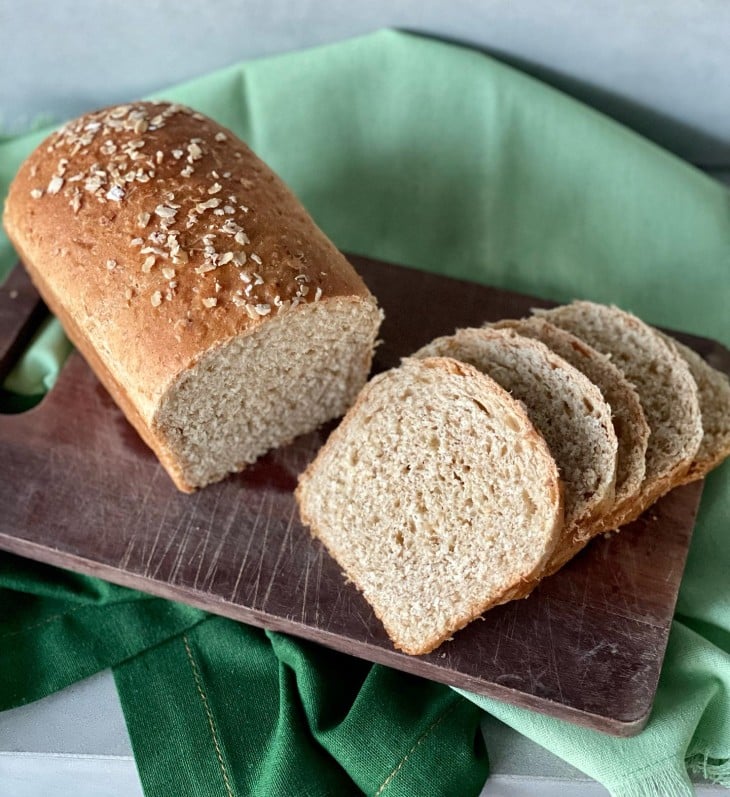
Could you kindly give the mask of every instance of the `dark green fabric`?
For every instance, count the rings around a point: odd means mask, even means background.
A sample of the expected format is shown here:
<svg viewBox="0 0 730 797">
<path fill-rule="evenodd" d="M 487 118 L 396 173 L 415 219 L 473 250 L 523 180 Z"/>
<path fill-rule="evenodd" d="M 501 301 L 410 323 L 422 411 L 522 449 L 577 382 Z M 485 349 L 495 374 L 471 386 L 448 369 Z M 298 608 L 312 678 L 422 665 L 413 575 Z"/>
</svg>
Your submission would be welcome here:
<svg viewBox="0 0 730 797">
<path fill-rule="evenodd" d="M 653 322 L 730 341 L 730 199 L 726 189 L 639 136 L 547 87 L 474 51 L 388 31 L 345 43 L 234 67 L 161 93 L 166 98 L 189 103 L 238 132 L 291 185 L 327 233 L 343 249 L 560 300 L 577 296 L 619 304 Z M 449 715 L 438 713 L 450 696 L 440 687 L 402 686 L 400 677 L 345 658 L 217 620 L 166 633 L 160 618 L 160 645 L 115 670 L 143 781 L 151 794 L 226 794 L 223 769 L 237 793 L 283 787 L 280 779 L 322 772 L 313 788 L 337 794 L 353 785 L 387 794 L 467 793 L 487 771 L 473 744 L 477 717 L 460 703 Z M 616 740 L 475 695 L 466 696 L 601 781 L 616 795 L 691 794 L 685 763 L 701 763 L 711 775 L 729 782 L 730 732 L 730 468 L 727 463 L 708 480 L 655 708 L 646 731 L 632 740 Z M 65 342 L 54 322 L 9 377 L 6 388 L 34 394 L 54 380 Z M 92 669 L 104 658 L 68 650 L 69 637 L 48 640 L 41 625 L 27 634 L 38 637 L 38 679 L 70 658 Z M 0 142 L 0 193 L 4 193 L 20 161 L 48 131 Z M 28 616 L 16 605 L 12 629 L 41 623 L 54 612 L 31 602 Z M 29 575 L 28 590 L 53 590 L 54 575 Z M 77 625 L 87 614 L 80 610 L 66 622 L 50 624 L 48 630 Z M 0 238 L 0 269 L 8 268 L 13 254 Z M 308 773 L 282 759 L 284 747 L 289 759 L 313 762 Z M 98 618 L 111 608 L 98 606 Z"/>
<path fill-rule="evenodd" d="M 318 646 L 238 624 L 223 618 L 211 618 L 149 653 L 140 655 L 114 670 L 143 782 L 149 794 L 292 795 L 423 795 L 478 794 L 486 778 L 486 759 L 477 727 L 478 715 L 473 706 L 441 686 L 335 653 Z M 162 738 L 170 741 L 162 747 L 153 744 Z"/>
<path fill-rule="evenodd" d="M 267 795 L 465 795 L 478 794 L 488 774 L 488 764 L 479 727 L 481 710 L 446 687 L 339 654 L 314 645 L 255 629 L 189 607 L 6 554 L 0 555 L 0 711 L 30 702 L 112 666 L 145 792 L 153 797 Z"/>
<path fill-rule="evenodd" d="M 191 628 L 205 617 L 205 613 L 187 606 L 151 597 L 95 579 L 36 563 L 0 552 L 0 710 L 11 708 L 40 698 L 131 657 Z"/>
</svg>

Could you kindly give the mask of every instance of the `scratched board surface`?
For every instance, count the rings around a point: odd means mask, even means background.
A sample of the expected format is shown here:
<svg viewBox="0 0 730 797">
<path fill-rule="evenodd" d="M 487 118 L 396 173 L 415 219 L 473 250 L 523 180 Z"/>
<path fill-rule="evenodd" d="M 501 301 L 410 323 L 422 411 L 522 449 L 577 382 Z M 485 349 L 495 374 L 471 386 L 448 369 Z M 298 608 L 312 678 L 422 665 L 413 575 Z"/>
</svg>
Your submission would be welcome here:
<svg viewBox="0 0 730 797">
<path fill-rule="evenodd" d="M 309 638 L 344 652 L 622 736 L 640 731 L 650 711 L 701 491 L 700 482 L 673 491 L 636 522 L 616 535 L 598 540 L 526 599 L 493 609 L 428 656 L 410 657 L 395 651 L 367 603 L 299 522 L 292 492 L 298 476 L 326 438 L 333 424 L 270 453 L 244 472 L 192 495 L 180 494 L 78 354 L 68 359 L 53 390 L 36 409 L 18 416 L 0 416 L 0 549 L 181 601 L 247 622 Z M 390 367 L 430 339 L 461 326 L 525 314 L 532 307 L 548 304 L 532 298 L 356 257 L 352 259 L 387 313 L 374 370 Z M 23 270 L 18 267 L 0 290 L 0 371 L 6 371 L 33 329 L 42 307 Z M 710 340 L 682 337 L 716 365 L 728 370 L 728 352 Z"/>
</svg>

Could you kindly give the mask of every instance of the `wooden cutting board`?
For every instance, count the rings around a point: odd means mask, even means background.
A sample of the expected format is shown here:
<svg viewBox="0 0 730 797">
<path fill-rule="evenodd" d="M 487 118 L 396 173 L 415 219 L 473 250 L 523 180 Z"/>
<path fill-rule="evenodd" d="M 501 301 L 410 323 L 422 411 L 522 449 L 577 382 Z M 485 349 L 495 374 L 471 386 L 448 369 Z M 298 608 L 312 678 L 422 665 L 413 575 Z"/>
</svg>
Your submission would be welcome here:
<svg viewBox="0 0 730 797">
<path fill-rule="evenodd" d="M 38 407 L 22 415 L 0 416 L 0 549 L 183 602 L 249 623 L 304 637 L 356 656 L 525 707 L 615 735 L 628 736 L 641 730 L 650 712 L 702 487 L 700 482 L 675 490 L 620 534 L 598 540 L 526 599 L 495 608 L 427 657 L 410 657 L 395 650 L 363 597 L 345 581 L 337 565 L 300 524 L 292 493 L 297 477 L 324 441 L 334 424 L 269 454 L 243 473 L 191 495 L 180 494 L 77 353 L 68 359 L 53 390 Z M 374 370 L 385 370 L 435 336 L 487 320 L 524 315 L 532 307 L 550 305 L 538 299 L 356 257 L 351 258 L 387 313 Z M 0 374 L 5 373 L 37 323 L 43 306 L 20 266 L 0 290 Z M 712 341 L 681 336 L 717 366 L 730 371 L 730 353 Z"/>
</svg>

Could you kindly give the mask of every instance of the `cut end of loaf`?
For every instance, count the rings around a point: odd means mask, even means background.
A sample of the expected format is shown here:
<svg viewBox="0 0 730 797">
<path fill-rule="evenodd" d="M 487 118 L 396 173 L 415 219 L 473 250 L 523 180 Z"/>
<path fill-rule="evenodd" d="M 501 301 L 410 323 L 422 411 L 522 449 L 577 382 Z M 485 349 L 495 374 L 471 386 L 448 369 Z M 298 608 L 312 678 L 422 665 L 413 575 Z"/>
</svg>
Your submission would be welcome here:
<svg viewBox="0 0 730 797">
<path fill-rule="evenodd" d="M 373 301 L 356 298 L 340 298 L 304 305 L 240 335 L 204 354 L 193 367 L 182 373 L 164 395 L 154 421 L 155 432 L 163 442 L 161 455 L 179 488 L 188 492 L 216 481 L 251 464 L 262 454 L 343 414 L 352 403 L 367 378 L 381 315 Z"/>
<path fill-rule="evenodd" d="M 446 358 L 411 360 L 371 381 L 333 435 L 301 478 L 297 496 L 302 517 L 371 604 L 397 648 L 415 656 L 429 652 L 536 572 L 554 549 L 562 523 L 562 501 L 557 469 L 546 445 L 521 408 L 501 387 L 472 367 Z"/>
</svg>

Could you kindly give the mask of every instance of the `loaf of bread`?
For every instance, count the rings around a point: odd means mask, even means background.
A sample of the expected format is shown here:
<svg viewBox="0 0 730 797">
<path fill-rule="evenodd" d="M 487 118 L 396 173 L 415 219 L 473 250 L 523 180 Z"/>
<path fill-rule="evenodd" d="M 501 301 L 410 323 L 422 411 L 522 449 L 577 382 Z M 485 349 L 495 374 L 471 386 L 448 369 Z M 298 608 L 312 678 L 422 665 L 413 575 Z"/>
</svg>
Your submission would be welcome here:
<svg viewBox="0 0 730 797">
<path fill-rule="evenodd" d="M 552 553 L 562 526 L 562 500 L 557 468 L 546 445 L 526 415 L 524 408 L 494 381 L 472 367 L 450 358 L 405 359 L 402 366 L 375 377 L 362 391 L 359 398 L 300 479 L 297 496 L 302 517 L 370 603 L 396 646 L 409 654 L 425 654 L 484 611 L 515 593 L 542 567 Z"/>
<path fill-rule="evenodd" d="M 208 118 L 180 105 L 140 102 L 89 113 L 55 132 L 27 159 L 11 185 L 4 216 L 5 229 L 44 300 L 61 321 L 67 333 L 181 490 L 190 491 L 240 469 L 265 452 L 345 412 L 366 380 L 382 314 L 360 277 L 319 229 L 287 187 L 241 140 Z"/>
</svg>

